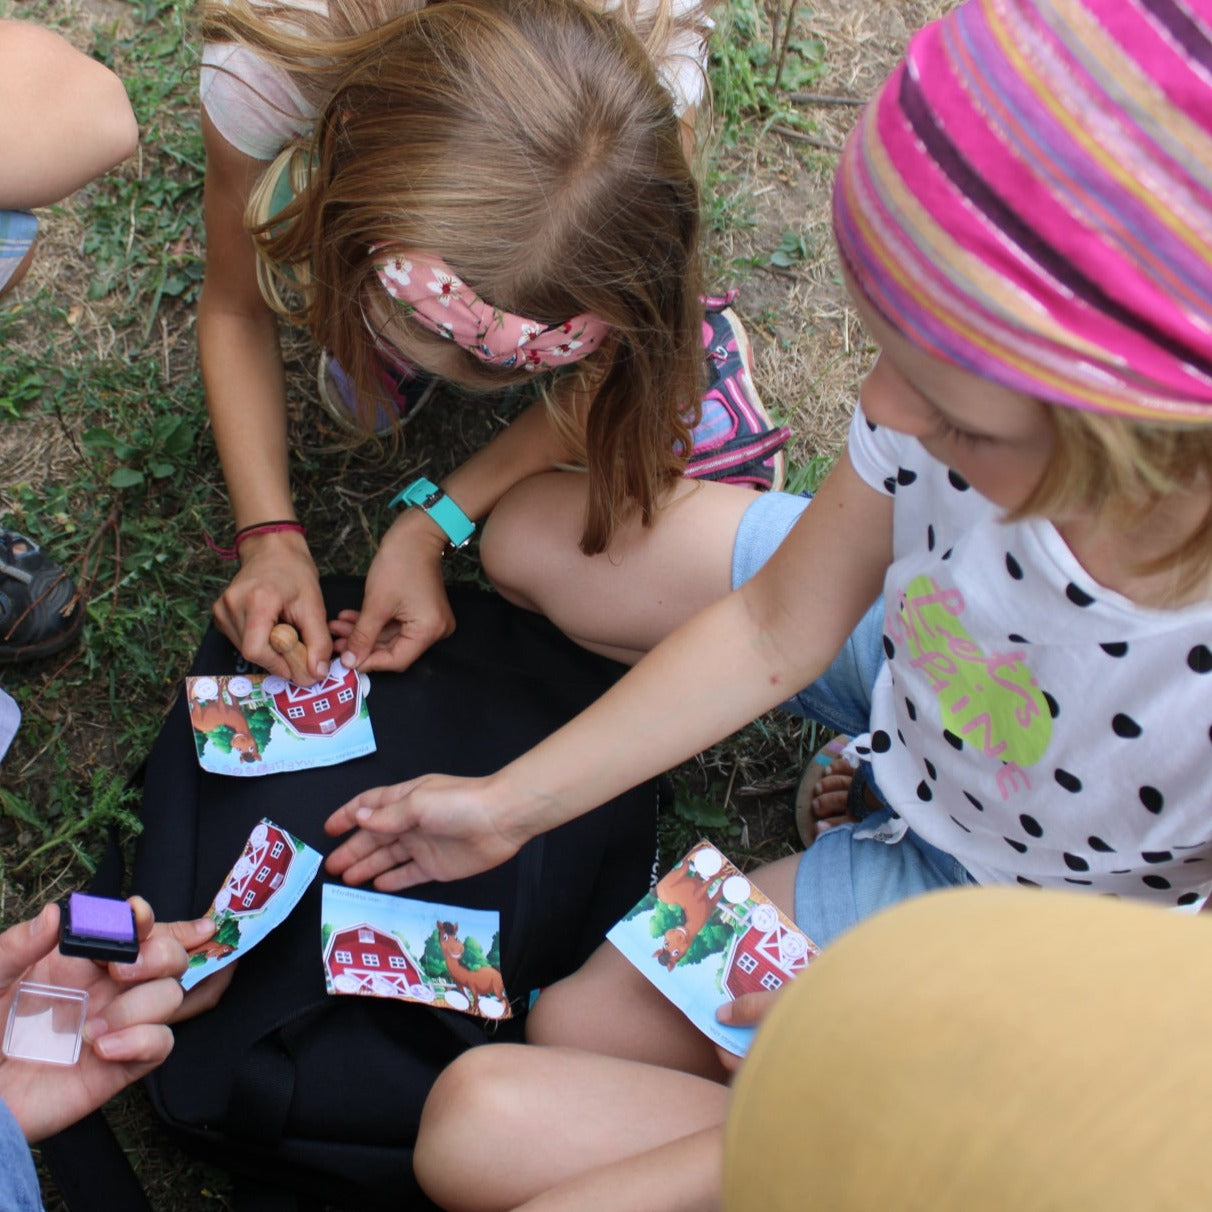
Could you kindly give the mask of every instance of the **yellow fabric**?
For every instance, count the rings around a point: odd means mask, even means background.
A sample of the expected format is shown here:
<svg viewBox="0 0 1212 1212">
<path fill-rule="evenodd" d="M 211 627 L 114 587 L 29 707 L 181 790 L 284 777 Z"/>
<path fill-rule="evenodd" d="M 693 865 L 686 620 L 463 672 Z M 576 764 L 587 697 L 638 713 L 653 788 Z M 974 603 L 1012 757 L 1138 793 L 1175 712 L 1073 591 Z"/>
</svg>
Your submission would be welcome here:
<svg viewBox="0 0 1212 1212">
<path fill-rule="evenodd" d="M 1212 920 L 1085 895 L 1002 889 L 963 889 L 921 897 L 870 920 L 835 943 L 776 1003 L 738 1077 L 726 1130 L 725 1212 L 927 1210 L 931 1212 L 1212 1210 Z"/>
</svg>

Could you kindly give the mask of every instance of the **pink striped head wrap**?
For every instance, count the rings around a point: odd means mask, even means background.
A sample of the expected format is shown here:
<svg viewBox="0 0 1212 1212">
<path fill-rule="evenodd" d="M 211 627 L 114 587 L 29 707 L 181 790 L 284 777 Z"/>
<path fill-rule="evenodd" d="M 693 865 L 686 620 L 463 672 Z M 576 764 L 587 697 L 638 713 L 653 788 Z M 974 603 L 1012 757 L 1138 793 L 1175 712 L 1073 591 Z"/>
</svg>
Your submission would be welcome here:
<svg viewBox="0 0 1212 1212">
<path fill-rule="evenodd" d="M 507 312 L 484 301 L 439 258 L 411 250 L 376 257 L 374 264 L 381 283 L 389 295 L 400 303 L 406 314 L 433 333 L 450 339 L 483 362 L 505 368 L 521 367 L 533 371 L 575 362 L 597 349 L 610 327 L 589 312 L 560 323 L 547 324 Z"/>
<path fill-rule="evenodd" d="M 845 149 L 834 186 L 834 225 L 841 256 L 858 287 L 888 322 L 921 348 L 953 365 L 1051 403 L 1152 420 L 1212 422 L 1212 0 L 967 0 L 914 38 L 904 61 L 866 110 Z"/>
</svg>

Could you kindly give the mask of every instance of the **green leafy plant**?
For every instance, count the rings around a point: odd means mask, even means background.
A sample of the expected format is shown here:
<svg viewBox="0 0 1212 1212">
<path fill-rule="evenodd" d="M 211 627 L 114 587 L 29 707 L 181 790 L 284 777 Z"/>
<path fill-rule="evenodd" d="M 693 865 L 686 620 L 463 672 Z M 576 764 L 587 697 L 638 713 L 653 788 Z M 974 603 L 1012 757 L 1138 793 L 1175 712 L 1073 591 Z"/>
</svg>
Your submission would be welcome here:
<svg viewBox="0 0 1212 1212">
<path fill-rule="evenodd" d="M 112 470 L 107 482 L 111 488 L 126 489 L 141 486 L 151 480 L 164 480 L 178 475 L 194 448 L 194 426 L 184 417 L 162 416 L 156 418 L 148 425 L 135 430 L 126 437 L 122 437 L 105 428 L 88 429 L 82 436 L 83 445 L 96 452 L 108 454 L 122 465 Z"/>
</svg>

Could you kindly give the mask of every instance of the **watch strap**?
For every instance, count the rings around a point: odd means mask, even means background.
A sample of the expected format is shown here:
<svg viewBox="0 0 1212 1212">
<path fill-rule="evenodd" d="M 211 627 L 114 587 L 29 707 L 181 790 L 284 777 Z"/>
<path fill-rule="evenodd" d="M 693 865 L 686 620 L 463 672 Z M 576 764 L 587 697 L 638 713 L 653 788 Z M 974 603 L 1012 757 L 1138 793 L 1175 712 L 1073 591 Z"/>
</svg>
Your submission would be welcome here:
<svg viewBox="0 0 1212 1212">
<path fill-rule="evenodd" d="M 461 548 L 469 542 L 475 531 L 475 525 L 443 489 L 427 478 L 420 477 L 409 484 L 390 501 L 389 506 L 394 507 L 401 504 L 422 509 L 446 534 L 453 548 Z"/>
</svg>

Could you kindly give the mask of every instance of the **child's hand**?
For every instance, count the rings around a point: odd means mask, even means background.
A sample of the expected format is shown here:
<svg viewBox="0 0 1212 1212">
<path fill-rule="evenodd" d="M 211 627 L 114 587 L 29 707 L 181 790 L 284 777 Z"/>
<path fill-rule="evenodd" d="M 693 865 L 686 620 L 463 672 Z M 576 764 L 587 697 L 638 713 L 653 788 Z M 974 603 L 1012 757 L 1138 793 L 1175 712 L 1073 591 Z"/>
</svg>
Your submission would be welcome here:
<svg viewBox="0 0 1212 1212">
<path fill-rule="evenodd" d="M 731 1001 L 725 1003 L 718 1008 L 716 1016 L 718 1021 L 727 1025 L 737 1027 L 758 1026 L 769 1012 L 778 992 L 745 993 Z M 744 1058 L 717 1047 L 717 1054 L 722 1065 L 730 1073 L 735 1072 L 740 1066 Z"/>
<path fill-rule="evenodd" d="M 420 510 L 411 510 L 401 516 L 387 532 L 370 567 L 361 611 L 344 611 L 328 625 L 343 663 L 365 672 L 404 670 L 433 643 L 452 634 L 456 623 L 445 592 L 441 561 L 447 538 Z"/>
<path fill-rule="evenodd" d="M 373 880 L 376 890 L 397 891 L 433 880 L 447 881 L 485 871 L 513 857 L 530 834 L 502 829 L 494 815 L 488 793 L 489 780 L 428 775 L 405 783 L 368 790 L 337 810 L 325 823 L 325 832 L 334 836 L 356 829 L 326 860 L 326 869 L 351 885 Z"/>
<path fill-rule="evenodd" d="M 89 994 L 85 1039 L 78 1064 L 69 1068 L 5 1059 L 0 1065 L 0 1092 L 31 1141 L 39 1140 L 76 1121 L 164 1060 L 174 1043 L 168 1023 L 187 1015 L 177 977 L 187 964 L 186 947 L 206 940 L 215 928 L 209 919 L 156 926 L 149 905 L 139 897 L 131 898 L 141 948 L 135 963 L 101 965 L 87 959 L 61 956 L 58 951 L 59 907 L 49 904 L 34 920 L 14 926 L 0 935 L 0 1016 L 7 1013 L 14 986 L 22 979 L 85 990 Z M 193 1013 L 216 1000 L 223 987 L 218 983 L 188 1008 Z"/>
<path fill-rule="evenodd" d="M 242 567 L 212 608 L 216 625 L 249 661 L 292 681 L 292 667 L 272 647 L 268 634 L 280 620 L 293 624 L 307 649 L 310 681 L 318 681 L 326 675 L 332 648 L 317 571 L 303 536 L 292 531 L 249 536 L 240 546 Z"/>
</svg>

